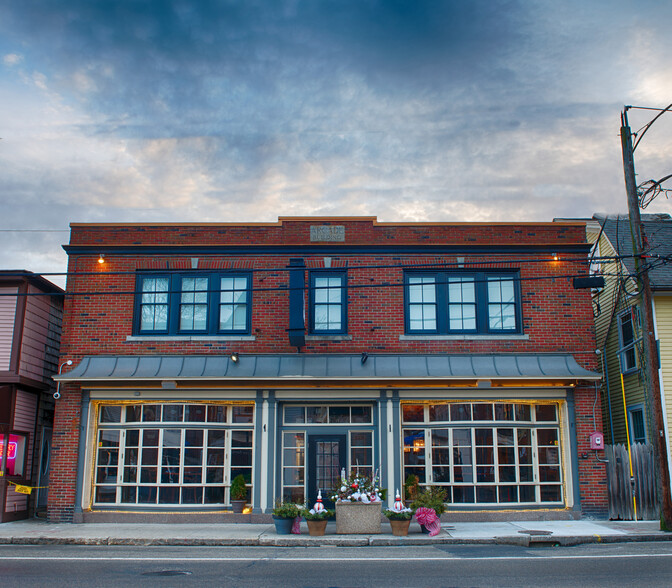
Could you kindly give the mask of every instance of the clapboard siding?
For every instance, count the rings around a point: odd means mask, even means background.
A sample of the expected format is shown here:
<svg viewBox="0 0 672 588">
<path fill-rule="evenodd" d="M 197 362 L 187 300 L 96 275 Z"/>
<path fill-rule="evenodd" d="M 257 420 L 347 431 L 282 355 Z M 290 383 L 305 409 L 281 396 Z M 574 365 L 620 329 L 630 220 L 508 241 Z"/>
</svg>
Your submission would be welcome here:
<svg viewBox="0 0 672 588">
<path fill-rule="evenodd" d="M 24 321 L 19 370 L 20 375 L 47 382 L 48 372 L 56 371 L 54 365 L 51 370 L 47 370 L 45 364 L 47 357 L 48 346 L 52 343 L 52 338 L 50 324 L 52 320 L 52 299 L 48 296 L 28 296 L 26 302 L 26 309 Z M 36 288 L 30 285 L 29 293 L 39 292 Z"/>
<path fill-rule="evenodd" d="M 5 513 L 12 513 L 26 511 L 28 507 L 28 495 L 15 492 L 12 486 L 10 485 L 7 490 Z"/>
<path fill-rule="evenodd" d="M 25 477 L 30 477 L 30 473 L 32 469 L 32 463 L 34 439 L 35 428 L 37 412 L 38 396 L 37 394 L 27 392 L 17 388 L 13 429 L 17 431 L 24 431 L 29 433 L 29 441 L 27 449 L 27 454 L 28 458 L 26 464 Z"/>
<path fill-rule="evenodd" d="M 660 366 L 662 370 L 662 382 L 665 404 L 666 420 L 668 424 L 668 430 L 672 430 L 670 426 L 672 422 L 672 296 L 664 296 L 656 295 L 654 299 L 657 335 L 659 341 L 660 357 Z M 672 443 L 672 433 L 667 443 Z"/>
<path fill-rule="evenodd" d="M 15 293 L 19 290 L 15 287 L 5 287 L 0 289 L 0 320 L 0 371 L 9 371 L 10 366 L 16 313 L 17 297 L 5 295 Z"/>
</svg>

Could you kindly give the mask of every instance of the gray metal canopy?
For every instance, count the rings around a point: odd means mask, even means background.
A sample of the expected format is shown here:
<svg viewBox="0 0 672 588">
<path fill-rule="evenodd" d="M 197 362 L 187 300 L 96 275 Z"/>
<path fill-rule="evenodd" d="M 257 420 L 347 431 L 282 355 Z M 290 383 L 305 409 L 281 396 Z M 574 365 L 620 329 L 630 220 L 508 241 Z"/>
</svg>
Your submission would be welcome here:
<svg viewBox="0 0 672 588">
<path fill-rule="evenodd" d="M 523 379 L 600 380 L 602 375 L 585 369 L 578 364 L 571 354 L 440 355 L 337 354 L 249 355 L 239 354 L 236 363 L 227 355 L 189 356 L 182 355 L 122 356 L 87 356 L 71 370 L 54 378 L 61 382 L 185 380 L 190 381 L 242 380 L 261 381 L 284 380 L 405 380 Z"/>
</svg>

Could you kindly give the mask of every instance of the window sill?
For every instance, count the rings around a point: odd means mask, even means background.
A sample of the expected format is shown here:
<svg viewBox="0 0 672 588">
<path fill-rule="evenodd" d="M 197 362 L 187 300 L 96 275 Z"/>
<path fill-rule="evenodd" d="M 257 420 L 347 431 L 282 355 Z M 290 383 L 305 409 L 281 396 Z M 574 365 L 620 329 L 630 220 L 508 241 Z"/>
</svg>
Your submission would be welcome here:
<svg viewBox="0 0 672 588">
<path fill-rule="evenodd" d="M 529 340 L 529 335 L 525 334 L 496 335 L 492 334 L 482 334 L 440 335 L 419 335 L 400 335 L 399 338 L 400 341 L 434 340 L 439 341 L 464 340 Z"/>
<path fill-rule="evenodd" d="M 256 337 L 253 335 L 135 335 L 135 336 L 126 336 L 126 342 L 143 341 L 226 341 L 255 341 Z"/>
<path fill-rule="evenodd" d="M 306 335 L 305 338 L 306 341 L 352 341 L 352 335 Z"/>
</svg>

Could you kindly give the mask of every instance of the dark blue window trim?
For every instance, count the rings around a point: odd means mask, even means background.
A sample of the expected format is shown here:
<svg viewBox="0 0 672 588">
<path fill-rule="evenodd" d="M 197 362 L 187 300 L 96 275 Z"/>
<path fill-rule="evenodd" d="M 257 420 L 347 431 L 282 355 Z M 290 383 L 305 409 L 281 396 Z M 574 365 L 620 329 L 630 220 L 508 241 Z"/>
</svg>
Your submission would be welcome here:
<svg viewBox="0 0 672 588">
<path fill-rule="evenodd" d="M 433 335 L 456 334 L 522 334 L 521 299 L 519 273 L 515 271 L 497 271 L 407 271 L 404 275 L 404 303 L 405 333 L 411 335 L 416 334 Z M 513 283 L 515 326 L 508 328 L 494 328 L 490 326 L 490 307 L 494 311 L 497 306 L 508 306 L 495 300 L 488 300 L 488 283 L 499 279 Z M 451 300 L 449 295 L 450 279 L 463 278 L 466 284 L 473 283 L 473 299 Z M 428 302 L 418 300 L 418 290 L 411 300 L 411 285 L 419 286 L 420 278 L 428 278 L 429 284 L 434 283 L 434 299 L 429 298 Z M 414 313 L 415 323 L 424 322 L 416 318 L 424 311 L 429 318 L 424 321 L 428 324 L 432 324 L 432 317 L 435 312 L 433 328 L 428 326 L 418 328 L 411 324 L 411 309 L 413 305 L 417 307 Z M 461 328 L 450 327 L 451 305 L 454 315 L 466 316 Z M 465 326 L 473 323 L 473 327 Z"/>
<path fill-rule="evenodd" d="M 252 275 L 248 272 L 210 272 L 191 271 L 178 273 L 155 272 L 146 272 L 138 273 L 136 280 L 133 329 L 136 335 L 248 335 L 251 331 L 252 305 Z M 225 277 L 244 278 L 247 282 L 245 292 L 245 301 L 240 304 L 246 304 L 245 313 L 245 328 L 220 329 L 220 307 L 228 305 L 222 300 L 221 291 L 221 279 Z M 167 304 L 167 323 L 165 328 L 153 329 L 142 329 L 141 316 L 143 305 L 143 283 L 147 280 L 163 279 L 168 281 Z M 205 301 L 199 300 L 198 305 L 207 304 L 207 317 L 204 329 L 180 329 L 180 312 L 183 305 L 192 306 L 191 301 L 182 299 L 182 281 L 186 278 L 207 278 L 207 295 Z M 151 306 L 150 302 L 146 300 L 144 306 Z"/>
<path fill-rule="evenodd" d="M 309 313 L 309 329 L 311 334 L 316 335 L 338 335 L 347 333 L 347 304 L 348 300 L 347 283 L 347 275 L 346 271 L 321 270 L 310 272 Z M 328 300 L 328 289 L 317 286 L 316 282 L 324 278 L 329 279 L 335 278 L 340 280 L 340 286 L 335 286 L 332 288 L 340 291 L 340 301 Z M 339 317 L 340 327 L 326 328 L 321 327 L 316 320 L 316 312 L 318 309 L 327 310 L 329 318 L 333 320 L 335 314 Z"/>
</svg>

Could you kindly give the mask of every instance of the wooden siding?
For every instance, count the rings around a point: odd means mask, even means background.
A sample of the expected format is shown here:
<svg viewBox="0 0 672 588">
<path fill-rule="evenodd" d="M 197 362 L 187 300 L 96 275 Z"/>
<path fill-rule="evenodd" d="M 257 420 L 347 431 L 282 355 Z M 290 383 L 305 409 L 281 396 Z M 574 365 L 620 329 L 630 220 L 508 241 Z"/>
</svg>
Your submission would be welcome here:
<svg viewBox="0 0 672 588">
<path fill-rule="evenodd" d="M 26 466 L 24 473 L 24 478 L 30 478 L 32 469 L 33 450 L 35 433 L 35 428 L 37 415 L 38 395 L 17 388 L 16 394 L 16 398 L 13 429 L 16 431 L 24 431 L 29 433 L 28 441 Z"/>
<path fill-rule="evenodd" d="M 668 428 L 668 448 L 672 442 L 672 296 L 656 295 L 654 298 L 654 302 L 657 336 L 659 341 L 660 357 L 660 365 L 662 372 L 662 382 L 665 407 L 665 418 Z"/>
<path fill-rule="evenodd" d="M 597 346 L 602 352 L 602 361 L 607 373 L 602 383 L 602 403 L 603 429 L 607 443 L 626 443 L 625 415 L 620 377 L 621 370 L 618 352 L 620 346 L 617 317 L 621 313 L 639 302 L 639 297 L 632 296 L 637 290 L 636 282 L 630 278 L 622 279 L 628 275 L 627 269 L 619 260 L 601 262 L 600 270 L 605 280 L 605 287 L 599 291 L 593 291 L 593 305 L 595 317 L 596 337 Z M 645 399 L 642 370 L 637 371 L 624 376 L 627 407 L 645 403 Z M 599 243 L 599 257 L 616 257 L 618 253 L 603 233 Z M 586 233 L 588 241 L 594 244 L 600 234 L 599 223 L 587 223 Z M 647 432 L 651 430 L 650 423 L 647 423 Z"/>
<path fill-rule="evenodd" d="M 15 412 L 14 416 L 13 429 L 18 432 L 28 432 L 28 445 L 26 449 L 27 458 L 24 471 L 24 478 L 30 479 L 32 468 L 32 462 L 35 432 L 35 426 L 37 411 L 38 395 L 19 389 L 16 392 Z M 28 495 L 18 493 L 10 486 L 7 490 L 7 494 L 5 512 L 10 513 L 25 511 L 28 507 Z"/>
<path fill-rule="evenodd" d="M 54 333 L 53 324 L 54 318 L 52 310 L 52 296 L 28 296 L 26 302 L 26 309 L 24 321 L 19 370 L 20 375 L 36 380 L 51 384 L 51 376 L 56 370 L 56 363 L 47 364 L 47 354 L 51 355 L 50 362 L 54 361 L 53 345 Z M 39 292 L 32 284 L 29 288 L 29 293 L 35 293 Z"/>
<path fill-rule="evenodd" d="M 19 289 L 15 287 L 4 287 L 0 289 L 0 372 L 9 371 L 11 358 L 14 330 L 14 325 L 16 317 L 16 312 L 17 298 L 13 296 L 7 296 L 6 294 L 16 293 Z"/>
</svg>

